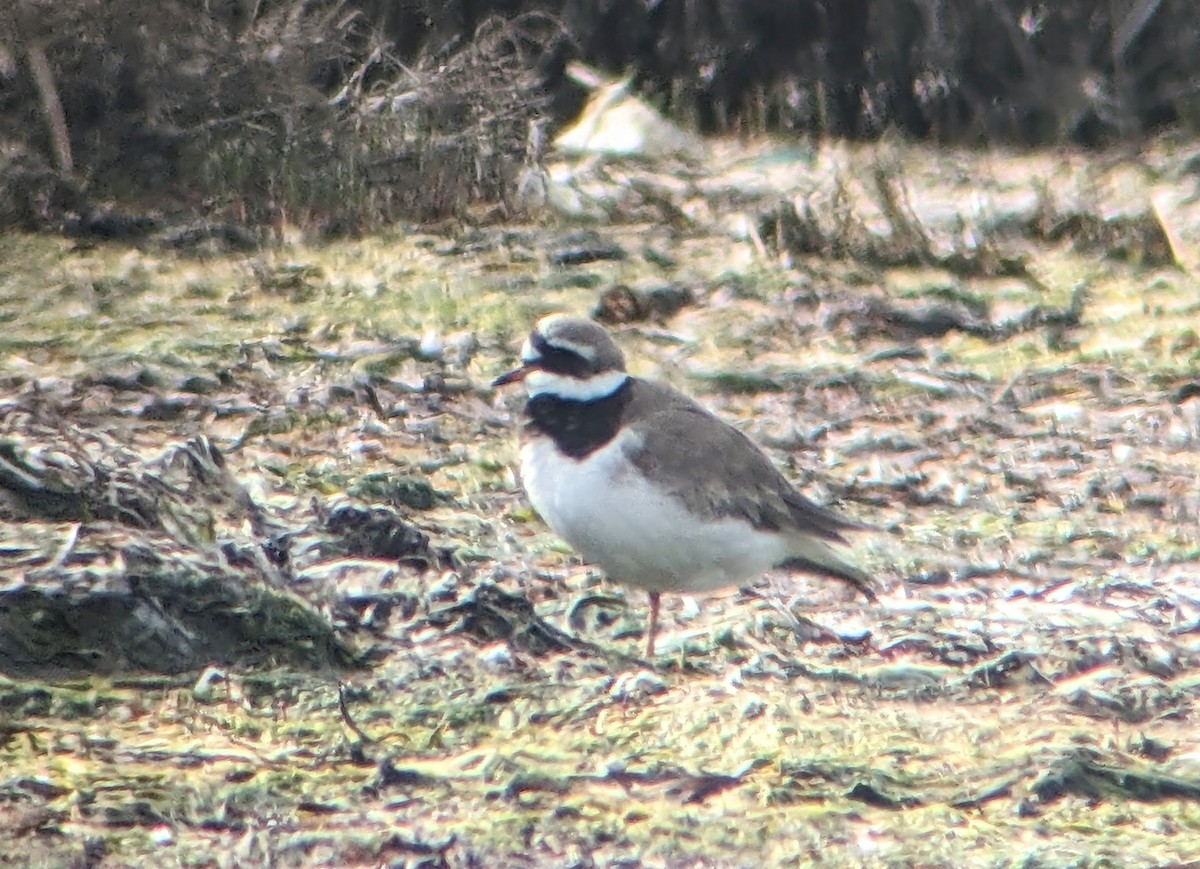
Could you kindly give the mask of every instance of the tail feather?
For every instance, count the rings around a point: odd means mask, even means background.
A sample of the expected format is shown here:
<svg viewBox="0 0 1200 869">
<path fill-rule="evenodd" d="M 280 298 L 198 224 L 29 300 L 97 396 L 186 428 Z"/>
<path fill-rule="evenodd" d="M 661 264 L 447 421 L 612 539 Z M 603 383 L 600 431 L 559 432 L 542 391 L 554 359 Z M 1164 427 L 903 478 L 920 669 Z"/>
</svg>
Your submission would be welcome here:
<svg viewBox="0 0 1200 869">
<path fill-rule="evenodd" d="M 842 559 L 832 548 L 822 541 L 808 537 L 797 540 L 794 553 L 776 566 L 792 571 L 803 572 L 838 579 L 850 585 L 864 595 L 868 601 L 877 602 L 877 597 L 873 581 L 870 576 L 857 567 Z"/>
</svg>

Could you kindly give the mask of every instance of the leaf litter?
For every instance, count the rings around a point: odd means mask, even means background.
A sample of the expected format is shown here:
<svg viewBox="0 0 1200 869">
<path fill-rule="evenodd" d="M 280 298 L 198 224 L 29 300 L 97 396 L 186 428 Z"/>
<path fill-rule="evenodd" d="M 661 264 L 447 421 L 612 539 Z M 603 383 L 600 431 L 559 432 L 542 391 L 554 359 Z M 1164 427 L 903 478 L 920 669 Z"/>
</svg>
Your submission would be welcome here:
<svg viewBox="0 0 1200 869">
<path fill-rule="evenodd" d="M 650 213 L 674 196 L 672 225 L 633 222 L 652 171 L 622 199 L 629 223 L 589 231 L 479 228 L 458 240 L 415 234 L 206 259 L 17 236 L 1 240 L 0 316 L 22 326 L 2 339 L 0 661 L 0 853 L 18 865 L 747 865 L 1185 865 L 1200 858 L 1200 756 L 1193 720 L 1200 683 L 1196 310 L 1185 256 L 1200 226 L 1168 142 L 1139 157 L 1145 182 L 1105 185 L 1105 169 L 1084 159 L 824 148 L 788 180 L 746 187 L 747 162 L 716 147 L 710 180 L 656 186 Z M 637 373 L 674 381 L 756 438 L 806 491 L 884 529 L 857 541 L 856 555 L 888 591 L 870 608 L 815 580 L 767 577 L 756 588 L 670 603 L 661 656 L 652 670 L 638 659 L 645 601 L 581 567 L 525 506 L 514 477 L 516 397 L 496 397 L 485 384 L 508 363 L 535 316 L 555 310 L 605 312 Z M 655 288 L 671 288 L 668 307 L 650 308 Z"/>
</svg>

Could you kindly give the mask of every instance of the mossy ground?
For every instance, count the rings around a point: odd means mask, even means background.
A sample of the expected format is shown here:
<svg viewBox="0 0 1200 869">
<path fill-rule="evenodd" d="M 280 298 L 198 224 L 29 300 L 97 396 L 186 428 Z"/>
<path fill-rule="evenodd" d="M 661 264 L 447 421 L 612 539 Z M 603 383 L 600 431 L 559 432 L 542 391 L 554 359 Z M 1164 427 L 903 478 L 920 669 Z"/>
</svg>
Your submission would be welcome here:
<svg viewBox="0 0 1200 869">
<path fill-rule="evenodd" d="M 421 572 L 382 560 L 308 565 L 324 601 L 387 589 L 420 601 L 412 619 L 394 613 L 357 636 L 382 654 L 367 671 L 228 670 L 212 691 L 197 691 L 196 676 L 0 682 L 0 853 L 11 866 L 339 866 L 1184 866 L 1200 861 L 1200 751 L 1193 719 L 1200 688 L 1200 419 L 1190 388 L 1197 382 L 1196 283 L 1193 274 L 1048 242 L 1029 251 L 1029 278 L 960 278 L 932 266 L 887 268 L 811 257 L 786 264 L 749 239 L 650 224 L 600 231 L 631 253 L 625 260 L 559 268 L 544 255 L 568 230 L 551 225 L 440 236 L 401 232 L 360 241 L 205 259 L 23 235 L 0 238 L 0 312 L 4 391 L 16 398 L 37 389 L 65 425 L 101 432 L 145 456 L 201 432 L 223 450 L 229 470 L 279 522 L 306 525 L 315 499 L 376 490 L 381 475 L 424 479 L 440 497 L 408 518 L 457 554 L 456 568 Z M 886 530 L 861 538 L 855 554 L 888 591 L 872 607 L 801 577 L 772 604 L 770 590 L 669 603 L 661 656 L 652 672 L 638 663 L 644 602 L 570 626 L 567 612 L 598 584 L 529 512 L 514 481 L 516 397 L 499 398 L 485 385 L 509 363 L 528 324 L 546 310 L 589 311 L 601 286 L 673 281 L 696 287 L 698 302 L 660 326 L 623 327 L 619 337 L 636 374 L 667 378 L 755 436 L 805 489 Z M 915 150 L 899 156 L 915 202 L 959 201 L 979 189 L 1015 196 L 1036 180 L 1100 191 L 1120 180 L 1125 204 L 1191 188 L 1169 147 L 1125 164 L 1073 155 L 937 156 Z M 864 297 L 917 307 L 978 298 L 998 323 L 1037 306 L 1059 310 L 1086 287 L 1081 322 L 1063 329 L 1031 328 L 1003 336 L 912 333 L 857 306 Z M 537 615 L 593 644 L 546 656 L 430 616 L 490 582 L 533 601 Z M 4 533 L 50 555 L 78 527 L 32 522 Z M 818 643 L 799 615 L 849 637 L 869 630 L 869 644 Z M 1191 251 L 1200 234 L 1184 203 L 1165 219 Z M 862 154 L 830 157 L 850 177 Z"/>
</svg>

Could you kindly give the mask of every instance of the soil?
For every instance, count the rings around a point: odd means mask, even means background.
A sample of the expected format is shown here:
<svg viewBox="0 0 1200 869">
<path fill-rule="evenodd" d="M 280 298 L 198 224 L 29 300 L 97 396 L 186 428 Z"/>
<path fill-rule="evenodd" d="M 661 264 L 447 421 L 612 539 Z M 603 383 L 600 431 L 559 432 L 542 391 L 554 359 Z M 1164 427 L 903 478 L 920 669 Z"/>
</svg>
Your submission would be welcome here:
<svg viewBox="0 0 1200 869">
<path fill-rule="evenodd" d="M 710 166 L 609 171 L 610 221 L 587 231 L 548 216 L 540 225 L 459 225 L 318 246 L 295 239 L 263 252 L 193 251 L 11 234 L 0 245 L 0 705 L 0 856 L 12 866 L 1200 866 L 1200 753 L 1194 717 L 1200 692 L 1200 359 L 1194 253 L 1200 234 L 1192 144 L 1162 140 L 1135 154 L 985 154 L 832 146 L 801 156 L 770 143 L 716 143 Z M 750 589 L 665 601 L 657 660 L 641 661 L 646 600 L 579 563 L 527 507 L 514 472 L 520 397 L 490 389 L 539 314 L 599 310 L 639 374 L 668 380 L 753 436 L 807 494 L 879 529 L 855 538 L 853 556 L 881 585 L 874 605 L 818 579 L 770 575 Z"/>
</svg>

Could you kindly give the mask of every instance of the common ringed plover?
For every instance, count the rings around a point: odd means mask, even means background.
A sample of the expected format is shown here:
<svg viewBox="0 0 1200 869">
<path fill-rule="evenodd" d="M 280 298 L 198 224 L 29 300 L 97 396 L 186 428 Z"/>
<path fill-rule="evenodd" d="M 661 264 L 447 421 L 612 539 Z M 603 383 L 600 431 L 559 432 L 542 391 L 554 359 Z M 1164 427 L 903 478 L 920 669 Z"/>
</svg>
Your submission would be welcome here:
<svg viewBox="0 0 1200 869">
<path fill-rule="evenodd" d="M 653 659 L 661 592 L 706 592 L 746 581 L 776 567 L 843 580 L 875 601 L 869 576 L 840 557 L 829 544 L 846 542 L 842 532 L 868 529 L 818 505 L 796 490 L 751 440 L 672 387 L 627 375 L 624 356 L 609 334 L 591 320 L 551 314 L 538 322 L 521 349 L 521 367 L 494 380 L 497 387 L 523 380 L 528 393 L 520 458 L 521 480 L 532 505 L 552 529 L 588 561 L 600 566 L 612 581 L 647 589 L 651 603 L 645 655 Z"/>
</svg>

